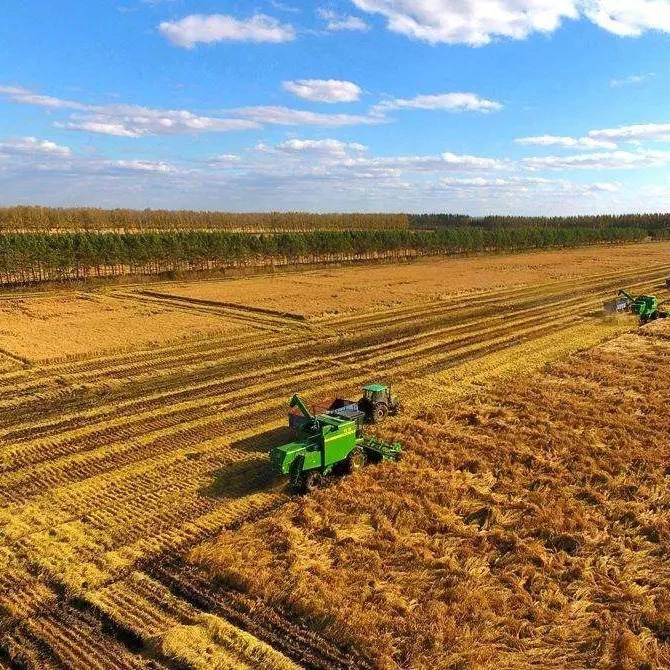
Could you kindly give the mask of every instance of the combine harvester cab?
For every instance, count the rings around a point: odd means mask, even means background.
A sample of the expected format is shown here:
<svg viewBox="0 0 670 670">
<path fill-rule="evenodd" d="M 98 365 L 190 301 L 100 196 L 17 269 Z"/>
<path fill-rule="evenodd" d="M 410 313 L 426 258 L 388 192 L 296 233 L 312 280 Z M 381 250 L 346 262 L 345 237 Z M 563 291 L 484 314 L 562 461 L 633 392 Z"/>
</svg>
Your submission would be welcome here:
<svg viewBox="0 0 670 670">
<path fill-rule="evenodd" d="M 357 408 L 355 404 L 343 406 L 326 414 L 312 415 L 297 395 L 291 400 L 291 408 L 298 408 L 303 420 L 295 420 L 296 441 L 273 448 L 269 454 L 272 470 L 276 475 L 289 476 L 292 487 L 298 492 L 309 492 L 320 486 L 324 478 L 334 473 L 352 473 L 362 468 L 369 462 L 380 462 L 384 460 L 399 460 L 403 448 L 398 443 L 388 444 L 380 440 L 366 437 L 363 433 L 365 414 Z"/>
</svg>

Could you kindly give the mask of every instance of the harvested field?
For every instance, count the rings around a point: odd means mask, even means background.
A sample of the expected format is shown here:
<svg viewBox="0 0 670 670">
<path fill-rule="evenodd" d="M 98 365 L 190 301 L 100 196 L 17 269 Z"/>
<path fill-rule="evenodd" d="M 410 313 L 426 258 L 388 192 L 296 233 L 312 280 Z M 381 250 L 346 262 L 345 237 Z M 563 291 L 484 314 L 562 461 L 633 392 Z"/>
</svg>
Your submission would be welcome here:
<svg viewBox="0 0 670 670">
<path fill-rule="evenodd" d="M 240 331 L 240 324 L 207 315 L 133 303 L 101 295 L 74 293 L 70 294 L 4 298 L 0 302 L 0 339 L 2 349 L 16 357 L 32 361 L 94 354 L 105 350 L 135 347 L 155 346 L 170 340 L 190 339 L 217 333 Z"/>
<path fill-rule="evenodd" d="M 466 303 L 459 292 L 431 301 L 425 293 L 383 310 L 374 305 L 320 322 L 305 321 L 272 308 L 265 313 L 228 305 L 196 303 L 147 294 L 145 288 L 124 288 L 82 303 L 92 328 L 113 307 L 129 318 L 110 323 L 99 339 L 89 336 L 90 348 L 65 358 L 68 333 L 85 332 L 87 320 L 77 322 L 67 308 L 58 320 L 59 295 L 21 299 L 42 301 L 51 316 L 45 342 L 62 350 L 29 354 L 33 365 L 11 358 L 0 379 L 0 667 L 166 668 L 244 667 L 367 668 L 408 658 L 435 658 L 436 649 L 418 652 L 399 630 L 397 648 L 388 648 L 388 636 L 380 636 L 379 650 L 361 638 L 359 648 L 350 646 L 351 634 L 335 618 L 333 628 L 317 625 L 278 592 L 259 600 L 257 586 L 235 564 L 222 581 L 212 580 L 209 569 L 185 560 L 196 547 L 200 557 L 230 550 L 234 530 L 242 541 L 255 542 L 255 530 L 297 508 L 284 482 L 272 480 L 267 467 L 267 449 L 285 439 L 286 403 L 296 390 L 312 401 L 337 393 L 354 395 L 361 384 L 376 379 L 393 383 L 405 402 L 407 422 L 414 416 L 427 436 L 407 441 L 409 455 L 399 474 L 409 479 L 408 464 L 416 463 L 427 490 L 446 548 L 461 539 L 468 548 L 480 540 L 475 527 L 470 535 L 451 517 L 456 501 L 470 515 L 465 492 L 451 502 L 439 491 L 460 490 L 461 476 L 480 491 L 486 504 L 502 509 L 493 479 L 485 486 L 447 455 L 431 480 L 428 464 L 436 454 L 431 430 L 446 444 L 446 427 L 464 423 L 449 410 L 460 397 L 494 386 L 503 378 L 533 371 L 571 352 L 637 328 L 634 320 L 601 317 L 601 303 L 622 285 L 638 292 L 656 290 L 670 271 L 668 259 L 641 262 L 630 255 L 616 267 L 590 265 L 590 272 L 563 275 L 541 282 L 470 291 Z M 297 506 L 325 505 L 330 496 L 355 495 L 354 480 L 333 486 Z M 494 469 L 510 447 L 503 439 L 500 455 L 492 432 L 481 467 Z M 372 525 L 346 519 L 340 532 L 366 539 Z M 392 472 L 384 467 L 362 474 L 380 485 Z M 412 576 L 407 588 L 432 587 L 431 575 Z M 27 325 L 41 320 L 27 314 L 23 329 L 27 343 L 40 342 Z M 483 660 L 498 643 L 489 629 L 481 650 Z M 329 551 L 331 538 L 324 536 L 304 548 Z M 259 555 L 259 576 L 276 557 L 273 552 Z M 398 562 L 384 578 L 389 584 L 406 570 Z M 661 384 L 651 365 L 639 381 Z M 486 591 L 497 597 L 500 585 L 491 577 Z M 658 334 L 648 340 L 661 352 L 666 344 Z M 461 568 L 478 577 L 482 561 Z M 378 594 L 381 618 L 391 601 Z M 642 638 L 644 653 L 663 653 Z M 410 613 L 401 591 L 398 612 Z M 228 531 L 215 549 L 206 543 Z M 446 590 L 451 578 L 451 562 L 444 570 Z M 656 432 L 638 431 L 658 445 Z M 267 291 L 273 296 L 275 278 L 266 280 Z M 403 535 L 400 551 L 411 552 Z M 520 450 L 526 436 L 515 432 Z M 655 522 L 643 514 L 641 527 Z M 415 266 L 387 267 L 389 273 Z M 403 512 L 396 519 L 404 533 Z M 603 260 L 614 250 L 602 247 Z"/>
<path fill-rule="evenodd" d="M 669 483 L 670 441 L 667 422 L 670 386 L 663 372 L 670 361 L 670 327 L 654 324 L 641 334 L 627 335 L 556 365 L 530 378 L 512 381 L 447 408 L 426 408 L 383 429 L 387 437 L 396 436 L 408 447 L 403 463 L 372 468 L 313 495 L 290 503 L 266 518 L 224 534 L 191 552 L 191 559 L 241 591 L 288 610 L 337 643 L 350 644 L 366 653 L 379 667 L 632 668 L 670 667 L 670 500 Z"/>
<path fill-rule="evenodd" d="M 648 264 L 665 262 L 670 252 L 670 242 L 658 244 L 584 248 L 572 250 L 535 252 L 512 255 L 486 255 L 477 257 L 422 260 L 409 264 L 395 265 L 391 273 L 386 265 L 343 268 L 274 276 L 270 281 L 264 277 L 227 281 L 209 281 L 167 285 L 159 289 L 163 293 L 182 298 L 241 305 L 281 312 L 299 314 L 314 318 L 371 309 L 380 310 L 412 304 L 418 300 L 438 300 L 455 295 L 498 289 L 539 285 L 585 277 L 598 273 L 619 272 L 625 269 L 641 268 Z"/>
</svg>

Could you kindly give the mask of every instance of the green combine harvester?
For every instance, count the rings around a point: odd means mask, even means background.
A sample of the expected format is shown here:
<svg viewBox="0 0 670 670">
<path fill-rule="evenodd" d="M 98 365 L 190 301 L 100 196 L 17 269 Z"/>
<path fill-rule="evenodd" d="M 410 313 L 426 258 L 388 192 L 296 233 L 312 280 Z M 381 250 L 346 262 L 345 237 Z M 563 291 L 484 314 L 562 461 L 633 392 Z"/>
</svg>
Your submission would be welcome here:
<svg viewBox="0 0 670 670">
<path fill-rule="evenodd" d="M 401 458 L 402 447 L 399 443 L 390 444 L 364 434 L 363 430 L 366 414 L 354 404 L 332 409 L 323 414 L 313 415 L 298 396 L 294 395 L 290 403 L 291 408 L 298 408 L 302 420 L 295 423 L 296 441 L 271 449 L 269 456 L 273 472 L 278 475 L 289 475 L 291 486 L 297 491 L 305 493 L 316 489 L 330 474 L 343 473 L 352 473 L 364 467 L 368 462 L 397 461 Z"/>
<path fill-rule="evenodd" d="M 659 319 L 664 319 L 670 317 L 670 312 L 666 311 L 660 309 L 661 304 L 657 296 L 643 295 L 635 297 L 622 289 L 618 292 L 616 300 L 608 301 L 604 304 L 605 310 L 610 313 L 621 313 L 630 312 L 638 316 L 642 324 Z"/>
</svg>

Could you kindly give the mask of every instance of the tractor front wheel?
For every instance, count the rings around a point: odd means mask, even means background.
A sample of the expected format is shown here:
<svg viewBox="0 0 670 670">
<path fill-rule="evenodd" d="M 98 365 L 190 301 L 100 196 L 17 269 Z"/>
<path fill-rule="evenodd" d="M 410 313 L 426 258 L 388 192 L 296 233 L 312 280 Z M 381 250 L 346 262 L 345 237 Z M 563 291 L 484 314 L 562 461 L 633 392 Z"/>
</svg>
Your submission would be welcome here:
<svg viewBox="0 0 670 670">
<path fill-rule="evenodd" d="M 351 451 L 347 458 L 347 470 L 349 474 L 351 474 L 364 468 L 367 463 L 367 457 L 363 449 L 357 447 Z"/>
</svg>

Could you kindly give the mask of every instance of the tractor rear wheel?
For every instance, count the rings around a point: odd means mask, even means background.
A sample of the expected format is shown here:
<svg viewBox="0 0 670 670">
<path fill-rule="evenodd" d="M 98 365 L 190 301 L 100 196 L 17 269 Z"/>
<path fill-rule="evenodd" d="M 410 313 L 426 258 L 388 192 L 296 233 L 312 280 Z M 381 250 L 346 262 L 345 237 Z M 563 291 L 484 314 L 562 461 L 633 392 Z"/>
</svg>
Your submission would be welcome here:
<svg viewBox="0 0 670 670">
<path fill-rule="evenodd" d="M 378 423 L 382 422 L 386 417 L 388 413 L 388 408 L 386 404 L 381 403 L 374 406 L 373 411 L 373 422 Z"/>
<path fill-rule="evenodd" d="M 362 448 L 357 447 L 348 454 L 347 461 L 346 460 L 348 473 L 351 474 L 364 468 L 367 463 L 367 456 Z"/>
</svg>

